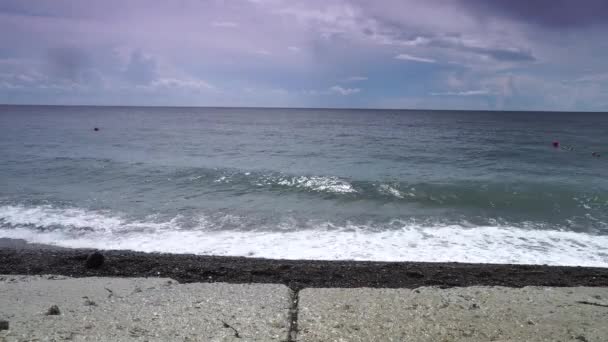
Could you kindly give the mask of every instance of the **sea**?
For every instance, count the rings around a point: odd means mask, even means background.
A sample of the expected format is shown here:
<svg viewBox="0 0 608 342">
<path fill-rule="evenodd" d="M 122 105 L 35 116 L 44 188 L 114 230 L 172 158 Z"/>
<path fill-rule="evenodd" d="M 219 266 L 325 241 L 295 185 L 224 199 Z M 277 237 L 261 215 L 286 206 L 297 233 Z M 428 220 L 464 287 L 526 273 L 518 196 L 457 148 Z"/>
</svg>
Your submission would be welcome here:
<svg viewBox="0 0 608 342">
<path fill-rule="evenodd" d="M 4 106 L 0 106 L 0 237 L 75 248 L 124 249 L 140 251 L 289 259 L 451 262 L 568 265 L 608 267 L 608 113 L 442 111 L 415 110 L 140 107 L 43 106 Z M 560 148 L 551 146 L 559 140 Z"/>
</svg>

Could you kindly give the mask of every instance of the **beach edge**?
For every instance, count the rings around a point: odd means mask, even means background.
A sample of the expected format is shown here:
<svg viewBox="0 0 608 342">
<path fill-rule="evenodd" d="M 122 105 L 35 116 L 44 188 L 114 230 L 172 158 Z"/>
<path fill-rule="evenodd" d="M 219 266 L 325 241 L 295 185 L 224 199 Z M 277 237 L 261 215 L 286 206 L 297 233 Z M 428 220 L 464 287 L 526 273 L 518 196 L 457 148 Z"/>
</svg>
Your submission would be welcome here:
<svg viewBox="0 0 608 342">
<path fill-rule="evenodd" d="M 394 262 L 303 260 L 285 260 L 239 257 L 137 252 L 126 250 L 101 250 L 105 258 L 104 264 L 96 268 L 86 267 L 86 259 L 93 249 L 74 249 L 28 243 L 22 240 L 0 238 L 0 274 L 21 275 L 34 275 L 51 274 L 75 277 L 155 277 L 172 278 L 182 283 L 205 282 L 284 284 L 294 290 L 306 288 L 357 288 L 361 287 L 380 288 L 414 288 L 426 286 L 448 287 L 489 286 L 521 287 L 532 286 L 571 287 L 575 286 L 608 287 L 608 268 L 535 265 L 498 264 L 477 264 L 446 262 Z"/>
</svg>

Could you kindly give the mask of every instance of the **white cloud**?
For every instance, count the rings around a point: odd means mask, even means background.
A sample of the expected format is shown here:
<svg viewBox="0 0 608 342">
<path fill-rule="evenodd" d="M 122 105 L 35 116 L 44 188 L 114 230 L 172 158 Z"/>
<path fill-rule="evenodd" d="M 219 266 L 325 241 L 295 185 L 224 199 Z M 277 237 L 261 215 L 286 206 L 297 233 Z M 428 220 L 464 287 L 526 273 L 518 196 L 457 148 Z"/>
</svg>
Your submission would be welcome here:
<svg viewBox="0 0 608 342">
<path fill-rule="evenodd" d="M 235 28 L 239 26 L 238 23 L 229 21 L 216 21 L 211 23 L 211 26 L 221 28 Z"/>
<path fill-rule="evenodd" d="M 478 90 L 471 90 L 455 92 L 434 92 L 430 94 L 433 96 L 467 96 L 486 95 L 491 94 L 488 90 L 484 90 L 480 89 Z"/>
<path fill-rule="evenodd" d="M 355 82 L 364 81 L 368 80 L 368 77 L 362 76 L 352 76 L 347 78 L 343 81 L 348 82 Z"/>
<path fill-rule="evenodd" d="M 424 46 L 429 44 L 431 40 L 425 37 L 417 36 L 419 37 L 413 38 L 415 39 L 406 40 L 401 42 L 402 45 L 411 46 Z"/>
<path fill-rule="evenodd" d="M 414 61 L 416 62 L 427 63 L 435 63 L 437 62 L 433 59 L 421 57 L 414 56 L 407 54 L 400 54 L 394 57 L 397 59 L 402 60 Z"/>
<path fill-rule="evenodd" d="M 289 46 L 287 49 L 292 52 L 296 53 L 301 51 L 301 49 L 299 47 L 295 46 Z"/>
<path fill-rule="evenodd" d="M 287 1 L 278 6 L 274 4 L 271 10 L 274 13 L 285 17 L 293 23 L 293 27 L 298 27 L 303 29 L 308 32 L 312 32 L 319 37 L 329 40 L 338 35 L 346 35 L 352 37 L 361 35 L 361 27 L 367 25 L 372 21 L 362 14 L 360 6 L 349 1 L 337 0 L 331 0 L 326 2 L 320 2 L 316 4 L 305 1 L 301 2 L 293 1 Z"/>
<path fill-rule="evenodd" d="M 339 94 L 345 96 L 358 93 L 362 90 L 358 88 L 344 88 L 340 86 L 336 85 L 337 86 L 333 86 L 329 89 L 330 91 L 331 92 Z"/>
<path fill-rule="evenodd" d="M 151 88 L 168 88 L 173 89 L 194 90 L 198 91 L 203 90 L 211 90 L 216 88 L 207 82 L 199 79 L 187 79 L 165 78 L 161 78 L 156 80 L 151 83 Z"/>
<path fill-rule="evenodd" d="M 254 51 L 255 54 L 264 55 L 268 55 L 272 54 L 267 50 L 263 49 L 259 49 Z"/>
</svg>

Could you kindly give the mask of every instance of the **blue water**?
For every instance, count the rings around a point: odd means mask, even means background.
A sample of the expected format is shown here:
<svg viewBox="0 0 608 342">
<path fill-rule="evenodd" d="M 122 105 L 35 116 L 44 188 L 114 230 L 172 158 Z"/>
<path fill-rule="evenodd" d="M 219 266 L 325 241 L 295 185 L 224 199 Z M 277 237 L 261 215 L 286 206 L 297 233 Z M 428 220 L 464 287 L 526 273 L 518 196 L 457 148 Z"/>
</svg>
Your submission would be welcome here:
<svg viewBox="0 0 608 342">
<path fill-rule="evenodd" d="M 496 262 L 608 266 L 608 114 L 594 113 L 487 112 L 205 108 L 0 106 L 0 236 L 72 247 L 122 248 L 150 251 L 285 258 Z M 574 150 L 552 148 L 555 139 Z M 604 154 L 599 159 L 591 156 L 592 151 Z"/>
</svg>

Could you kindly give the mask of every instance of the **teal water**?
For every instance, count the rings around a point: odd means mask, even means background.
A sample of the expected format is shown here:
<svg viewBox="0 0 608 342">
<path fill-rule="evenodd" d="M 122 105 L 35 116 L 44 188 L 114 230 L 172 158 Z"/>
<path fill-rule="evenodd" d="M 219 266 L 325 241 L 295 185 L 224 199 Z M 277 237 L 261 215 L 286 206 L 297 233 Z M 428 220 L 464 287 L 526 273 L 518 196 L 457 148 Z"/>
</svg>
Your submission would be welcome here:
<svg viewBox="0 0 608 342">
<path fill-rule="evenodd" d="M 208 108 L 0 106 L 0 236 L 74 247 L 123 248 L 150 251 L 287 258 L 452 261 L 585 265 L 608 266 L 608 115 L 597 113 L 414 111 Z M 574 150 L 554 149 L 551 144 L 555 139 Z M 599 159 L 591 156 L 592 151 L 604 154 Z"/>
</svg>

